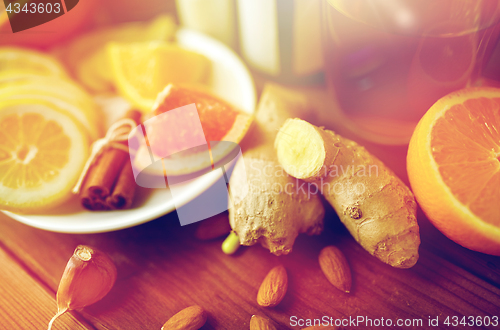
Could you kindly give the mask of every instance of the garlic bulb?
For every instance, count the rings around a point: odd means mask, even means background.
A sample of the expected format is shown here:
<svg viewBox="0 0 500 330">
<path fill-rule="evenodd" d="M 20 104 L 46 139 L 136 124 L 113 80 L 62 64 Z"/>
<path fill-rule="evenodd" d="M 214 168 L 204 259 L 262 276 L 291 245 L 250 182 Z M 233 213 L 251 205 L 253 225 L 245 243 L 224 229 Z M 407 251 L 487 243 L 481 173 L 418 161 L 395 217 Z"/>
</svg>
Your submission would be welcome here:
<svg viewBox="0 0 500 330">
<path fill-rule="evenodd" d="M 103 298 L 110 290 L 116 281 L 117 273 L 116 267 L 108 256 L 102 252 L 80 244 L 75 250 L 67 265 L 62 276 L 57 292 L 57 303 L 58 309 L 57 313 L 50 322 L 48 328 L 50 330 L 55 319 L 64 313 L 69 310 L 78 309 L 92 304 Z"/>
</svg>

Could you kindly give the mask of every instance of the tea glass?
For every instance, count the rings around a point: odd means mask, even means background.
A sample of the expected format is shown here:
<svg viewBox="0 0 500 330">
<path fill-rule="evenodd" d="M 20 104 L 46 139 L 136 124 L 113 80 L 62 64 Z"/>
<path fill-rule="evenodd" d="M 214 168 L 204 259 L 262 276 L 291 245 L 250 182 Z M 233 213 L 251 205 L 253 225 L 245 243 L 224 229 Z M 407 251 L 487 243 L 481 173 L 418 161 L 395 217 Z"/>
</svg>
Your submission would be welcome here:
<svg viewBox="0 0 500 330">
<path fill-rule="evenodd" d="M 352 132 L 372 141 L 385 144 L 407 144 L 417 122 L 435 101 L 453 91 L 477 84 L 483 69 L 493 51 L 500 32 L 500 1 L 496 0 L 323 0 L 322 15 L 322 25 L 326 80 L 331 97 L 337 102 L 339 119 Z"/>
</svg>

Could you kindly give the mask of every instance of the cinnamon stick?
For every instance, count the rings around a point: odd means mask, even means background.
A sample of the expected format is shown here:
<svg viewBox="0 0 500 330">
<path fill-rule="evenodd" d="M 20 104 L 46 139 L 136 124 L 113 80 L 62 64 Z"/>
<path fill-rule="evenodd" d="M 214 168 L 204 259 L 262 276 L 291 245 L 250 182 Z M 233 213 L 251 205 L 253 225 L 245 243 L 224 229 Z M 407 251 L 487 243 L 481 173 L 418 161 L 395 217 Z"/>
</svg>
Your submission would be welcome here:
<svg viewBox="0 0 500 330">
<path fill-rule="evenodd" d="M 105 200 L 110 195 L 111 189 L 123 166 L 128 154 L 124 151 L 119 149 L 111 148 L 105 151 L 94 164 L 88 174 L 87 179 L 83 188 L 84 196 L 93 199 L 98 199 Z"/>
<path fill-rule="evenodd" d="M 112 209 L 125 209 L 130 207 L 133 201 L 134 196 L 136 188 L 136 184 L 133 173 L 131 162 L 127 161 L 123 167 L 118 178 L 112 193 L 107 199 L 106 202 Z"/>
<path fill-rule="evenodd" d="M 92 201 L 93 205 L 92 209 L 90 210 L 99 211 L 111 210 L 111 209 L 108 204 L 104 201 L 99 199 L 96 199 Z"/>
<path fill-rule="evenodd" d="M 120 174 L 125 164 L 130 162 L 128 153 L 126 151 L 114 148 L 107 148 L 91 167 L 85 179 L 80 196 L 82 206 L 90 210 L 98 210 L 111 209 L 106 203 L 106 199 L 110 196 L 112 189 Z M 140 123 L 141 113 L 136 110 L 131 110 L 123 117 L 134 120 L 136 123 Z"/>
<path fill-rule="evenodd" d="M 94 202 L 92 198 L 90 197 L 86 191 L 82 191 L 81 198 L 80 196 L 81 204 L 82 206 L 87 209 L 92 210 L 94 209 Z"/>
</svg>

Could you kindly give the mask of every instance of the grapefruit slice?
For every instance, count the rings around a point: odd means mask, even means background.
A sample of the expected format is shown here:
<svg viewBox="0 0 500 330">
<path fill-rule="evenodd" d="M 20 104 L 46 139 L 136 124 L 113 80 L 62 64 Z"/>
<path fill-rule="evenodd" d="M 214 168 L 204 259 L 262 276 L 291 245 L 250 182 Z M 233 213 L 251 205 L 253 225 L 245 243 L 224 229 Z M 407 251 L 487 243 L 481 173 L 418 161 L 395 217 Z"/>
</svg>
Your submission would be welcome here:
<svg viewBox="0 0 500 330">
<path fill-rule="evenodd" d="M 242 139 L 252 123 L 253 117 L 237 110 L 231 105 L 208 92 L 198 88 L 177 86 L 170 84 L 158 96 L 155 103 L 153 113 L 158 120 L 149 120 L 146 129 L 149 143 L 154 159 L 162 159 L 164 169 L 168 167 L 168 173 L 174 175 L 184 175 L 209 168 L 226 156 Z M 148 148 L 145 144 L 138 151 L 135 160 L 137 168 L 145 169 L 149 174 L 164 175 L 163 171 L 156 170 L 152 167 L 147 167 L 152 163 Z M 202 131 L 192 132 L 197 129 L 197 119 L 187 118 L 182 112 L 174 117 L 169 116 L 167 120 L 163 120 L 160 115 L 175 109 L 192 104 L 195 104 Z M 210 152 L 210 157 L 206 156 L 207 147 Z M 196 147 L 192 148 L 193 141 L 197 141 Z M 215 141 L 225 141 L 234 143 L 219 143 Z M 176 154 L 171 157 L 161 157 L 161 155 L 171 155 Z"/>
</svg>

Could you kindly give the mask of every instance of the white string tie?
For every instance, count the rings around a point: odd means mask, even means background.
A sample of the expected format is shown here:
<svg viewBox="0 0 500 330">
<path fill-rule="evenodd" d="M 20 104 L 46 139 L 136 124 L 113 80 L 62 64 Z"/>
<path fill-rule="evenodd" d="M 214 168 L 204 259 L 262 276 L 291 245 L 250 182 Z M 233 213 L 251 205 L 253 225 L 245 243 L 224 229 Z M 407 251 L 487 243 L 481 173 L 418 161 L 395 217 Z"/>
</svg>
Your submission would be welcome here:
<svg viewBox="0 0 500 330">
<path fill-rule="evenodd" d="M 130 148 L 120 142 L 128 141 L 129 133 L 138 125 L 134 120 L 128 118 L 124 118 L 111 125 L 104 137 L 95 141 L 92 145 L 91 149 L 91 153 L 87 161 L 77 182 L 72 191 L 75 195 L 79 193 L 83 182 L 91 166 L 95 163 L 97 159 L 103 152 L 106 148 L 113 148 L 121 150 L 128 153 Z"/>
</svg>

